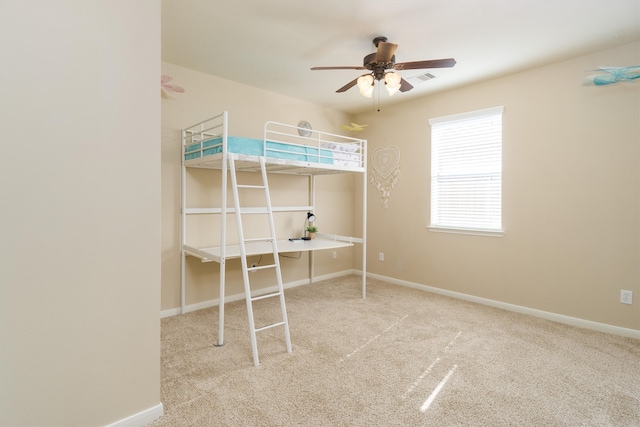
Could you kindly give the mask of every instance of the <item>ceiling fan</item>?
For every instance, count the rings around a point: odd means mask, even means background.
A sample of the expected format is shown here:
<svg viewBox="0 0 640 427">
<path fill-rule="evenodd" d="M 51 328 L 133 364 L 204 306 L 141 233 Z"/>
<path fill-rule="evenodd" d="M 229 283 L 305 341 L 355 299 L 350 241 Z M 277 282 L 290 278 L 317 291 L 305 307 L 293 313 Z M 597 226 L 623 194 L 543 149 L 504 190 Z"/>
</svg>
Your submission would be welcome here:
<svg viewBox="0 0 640 427">
<path fill-rule="evenodd" d="M 384 80 L 390 95 L 394 94 L 398 91 L 405 92 L 410 90 L 414 87 L 399 75 L 401 74 L 389 70 L 403 70 L 452 67 L 457 63 L 454 58 L 397 63 L 395 61 L 395 51 L 399 45 L 388 42 L 386 37 L 382 37 L 373 38 L 373 44 L 378 48 L 376 52 L 365 56 L 363 60 L 363 66 L 344 66 L 322 67 L 312 67 L 311 70 L 342 70 L 346 69 L 365 70 L 370 70 L 370 73 L 365 74 L 351 81 L 336 91 L 338 93 L 346 91 L 357 84 L 361 94 L 368 98 L 372 95 L 375 82 Z"/>
</svg>

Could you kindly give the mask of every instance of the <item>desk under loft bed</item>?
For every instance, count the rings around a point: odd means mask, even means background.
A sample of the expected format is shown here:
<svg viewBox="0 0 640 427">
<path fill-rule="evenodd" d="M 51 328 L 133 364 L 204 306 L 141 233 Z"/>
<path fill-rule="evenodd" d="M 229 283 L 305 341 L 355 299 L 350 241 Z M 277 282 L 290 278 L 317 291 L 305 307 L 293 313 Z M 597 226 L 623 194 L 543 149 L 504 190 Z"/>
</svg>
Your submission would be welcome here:
<svg viewBox="0 0 640 427">
<path fill-rule="evenodd" d="M 313 251 L 339 248 L 362 244 L 362 297 L 366 298 L 366 202 L 367 172 L 366 140 L 313 130 L 275 122 L 266 122 L 262 140 L 228 135 L 228 112 L 222 113 L 184 129 L 182 133 L 182 191 L 181 228 L 182 236 L 181 313 L 185 312 L 186 291 L 185 276 L 186 256 L 198 257 L 202 262 L 215 262 L 220 264 L 220 300 L 219 345 L 223 344 L 225 278 L 226 260 L 241 257 L 241 249 L 239 244 L 229 244 L 226 221 L 227 215 L 235 213 L 235 207 L 227 206 L 229 162 L 233 161 L 236 172 L 260 172 L 263 166 L 268 174 L 290 174 L 307 176 L 309 180 L 309 200 L 312 204 L 291 206 L 270 206 L 273 212 L 315 212 L 315 202 L 316 176 L 345 173 L 362 175 L 362 230 L 359 236 L 344 236 L 319 232 L 313 240 L 290 240 L 288 236 L 281 238 L 276 235 L 277 253 L 310 252 L 309 282 L 314 282 Z M 221 200 L 218 207 L 187 207 L 187 194 L 189 190 L 186 177 L 188 167 L 221 170 Z M 192 215 L 220 215 L 220 227 L 219 240 L 215 246 L 201 247 L 191 244 L 187 231 L 187 218 Z M 245 255 L 259 255 L 272 253 L 271 243 L 257 242 L 244 244 Z"/>
</svg>

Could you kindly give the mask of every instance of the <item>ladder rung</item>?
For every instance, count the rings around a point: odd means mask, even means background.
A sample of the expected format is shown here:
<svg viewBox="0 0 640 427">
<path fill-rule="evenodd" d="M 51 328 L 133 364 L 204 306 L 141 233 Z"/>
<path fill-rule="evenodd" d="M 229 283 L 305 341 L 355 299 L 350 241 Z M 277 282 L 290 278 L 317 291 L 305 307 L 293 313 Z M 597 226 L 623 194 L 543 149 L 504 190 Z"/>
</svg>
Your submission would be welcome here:
<svg viewBox="0 0 640 427">
<path fill-rule="evenodd" d="M 277 323 L 276 323 L 259 328 L 255 329 L 255 331 L 256 333 L 261 331 L 275 327 L 284 325 L 286 323 L 284 322 L 279 322 Z"/>
<path fill-rule="evenodd" d="M 267 188 L 263 185 L 246 185 L 238 184 L 237 187 L 238 188 L 259 189 L 264 189 Z"/>
<path fill-rule="evenodd" d="M 264 265 L 253 267 L 249 267 L 248 266 L 247 271 L 255 271 L 264 269 L 273 268 L 275 267 L 275 264 L 271 264 L 269 265 Z"/>
<path fill-rule="evenodd" d="M 276 292 L 272 293 L 266 294 L 251 298 L 251 301 L 256 301 L 273 297 L 281 295 L 280 294 L 280 292 Z"/>
</svg>

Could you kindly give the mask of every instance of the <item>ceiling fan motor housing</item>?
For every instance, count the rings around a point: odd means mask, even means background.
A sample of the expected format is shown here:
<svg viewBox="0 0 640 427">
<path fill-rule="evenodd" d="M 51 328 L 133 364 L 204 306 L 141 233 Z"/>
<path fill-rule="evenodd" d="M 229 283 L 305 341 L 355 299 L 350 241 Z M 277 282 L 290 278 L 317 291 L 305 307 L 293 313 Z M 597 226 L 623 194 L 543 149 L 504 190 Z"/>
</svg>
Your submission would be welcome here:
<svg viewBox="0 0 640 427">
<path fill-rule="evenodd" d="M 364 57 L 363 62 L 363 66 L 367 69 L 373 71 L 374 78 L 377 80 L 381 80 L 384 78 L 385 70 L 393 68 L 395 63 L 395 55 L 392 56 L 390 62 L 378 62 L 375 60 L 376 56 L 375 52 Z"/>
</svg>

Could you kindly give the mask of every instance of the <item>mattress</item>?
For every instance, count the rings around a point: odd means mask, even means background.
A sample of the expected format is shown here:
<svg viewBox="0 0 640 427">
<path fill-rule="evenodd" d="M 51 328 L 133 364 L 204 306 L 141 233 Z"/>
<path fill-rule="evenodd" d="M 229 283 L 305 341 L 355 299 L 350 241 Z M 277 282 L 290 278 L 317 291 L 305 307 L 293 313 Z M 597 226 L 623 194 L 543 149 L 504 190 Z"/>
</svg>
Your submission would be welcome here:
<svg viewBox="0 0 640 427">
<path fill-rule="evenodd" d="M 264 153 L 264 140 L 241 137 L 227 136 L 227 148 L 228 152 L 239 154 L 260 156 L 264 155 L 268 157 L 299 161 L 333 164 L 333 151 L 326 149 L 319 149 L 315 147 L 295 144 L 267 141 L 266 146 L 266 153 Z M 186 160 L 218 154 L 222 152 L 222 138 L 218 137 L 201 142 L 190 144 L 186 146 L 184 155 Z"/>
</svg>

